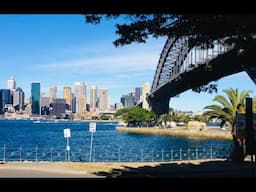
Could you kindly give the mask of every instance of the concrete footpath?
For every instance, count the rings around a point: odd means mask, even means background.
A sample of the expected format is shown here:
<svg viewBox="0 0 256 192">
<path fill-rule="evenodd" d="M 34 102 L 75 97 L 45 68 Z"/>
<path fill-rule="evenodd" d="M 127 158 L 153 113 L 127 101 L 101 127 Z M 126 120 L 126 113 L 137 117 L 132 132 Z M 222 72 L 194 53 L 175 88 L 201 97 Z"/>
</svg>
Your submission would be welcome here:
<svg viewBox="0 0 256 192">
<path fill-rule="evenodd" d="M 123 162 L 113 163 L 79 163 L 73 162 L 69 163 L 65 162 L 7 162 L 0 164 L 0 178 L 93 178 L 97 179 L 108 178 L 256 178 L 256 164 L 251 164 L 249 159 L 242 163 L 236 163 L 228 161 L 224 159 L 216 159 L 214 160 L 194 160 L 170 162 L 149 162 L 127 163 Z"/>
</svg>

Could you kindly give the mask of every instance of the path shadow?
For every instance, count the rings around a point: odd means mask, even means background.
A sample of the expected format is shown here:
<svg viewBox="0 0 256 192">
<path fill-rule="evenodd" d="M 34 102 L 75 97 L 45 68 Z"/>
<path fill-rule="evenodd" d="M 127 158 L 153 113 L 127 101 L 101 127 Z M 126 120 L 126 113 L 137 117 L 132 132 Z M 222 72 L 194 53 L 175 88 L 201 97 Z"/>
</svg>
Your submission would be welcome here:
<svg viewBox="0 0 256 192">
<path fill-rule="evenodd" d="M 240 163 L 228 161 L 220 161 L 216 160 L 216 161 L 203 162 L 198 164 L 186 163 L 162 163 L 158 165 L 154 166 L 143 166 L 136 168 L 131 167 L 127 166 L 123 166 L 123 169 L 114 169 L 110 172 L 95 172 L 94 174 L 107 177 L 105 178 L 256 178 L 256 164 L 252 164 L 249 162 L 244 162 Z"/>
</svg>

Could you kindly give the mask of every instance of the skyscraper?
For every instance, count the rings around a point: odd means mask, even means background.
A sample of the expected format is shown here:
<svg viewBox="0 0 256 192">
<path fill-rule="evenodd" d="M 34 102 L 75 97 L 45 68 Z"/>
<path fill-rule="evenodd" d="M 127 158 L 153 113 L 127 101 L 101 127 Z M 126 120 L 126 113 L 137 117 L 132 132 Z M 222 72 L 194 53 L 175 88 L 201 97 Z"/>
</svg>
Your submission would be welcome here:
<svg viewBox="0 0 256 192">
<path fill-rule="evenodd" d="M 13 91 L 15 91 L 16 87 L 16 82 L 13 77 L 12 75 L 9 80 L 7 82 L 7 88 Z"/>
<path fill-rule="evenodd" d="M 6 104 L 11 104 L 11 91 L 8 89 L 0 89 L 0 112 L 2 113 L 4 112 L 4 108 Z"/>
<path fill-rule="evenodd" d="M 140 101 L 142 94 L 142 87 L 136 87 L 135 90 L 135 104 L 138 104 Z"/>
<path fill-rule="evenodd" d="M 99 110 L 101 111 L 105 111 L 109 109 L 108 98 L 108 89 L 100 89 L 99 92 Z"/>
<path fill-rule="evenodd" d="M 51 87 L 49 89 L 49 98 L 51 104 L 55 98 L 56 100 L 57 94 L 57 87 L 55 86 Z"/>
<path fill-rule="evenodd" d="M 149 110 L 147 109 L 149 109 L 149 105 L 147 100 L 146 99 L 147 94 L 151 93 L 150 92 L 150 84 L 147 80 L 147 82 L 145 82 L 142 88 L 142 108 Z"/>
<path fill-rule="evenodd" d="M 72 100 L 72 98 L 71 87 L 64 87 L 64 92 L 63 90 L 64 94 L 64 99 L 66 99 L 66 103 L 68 106 L 68 108 L 66 109 L 71 110 Z"/>
<path fill-rule="evenodd" d="M 40 83 L 32 83 L 31 86 L 31 100 L 32 110 L 32 114 L 40 115 L 41 112 L 40 107 Z"/>
<path fill-rule="evenodd" d="M 91 86 L 90 93 L 90 111 L 95 111 L 96 109 L 97 95 L 97 87 L 95 86 Z"/>
<path fill-rule="evenodd" d="M 76 99 L 76 113 L 82 113 L 86 111 L 86 84 L 83 82 L 76 82 L 74 85 L 74 95 Z"/>
<path fill-rule="evenodd" d="M 13 96 L 13 106 L 15 109 L 16 110 L 24 110 L 24 102 L 25 96 L 23 90 L 19 87 L 14 91 Z"/>
</svg>

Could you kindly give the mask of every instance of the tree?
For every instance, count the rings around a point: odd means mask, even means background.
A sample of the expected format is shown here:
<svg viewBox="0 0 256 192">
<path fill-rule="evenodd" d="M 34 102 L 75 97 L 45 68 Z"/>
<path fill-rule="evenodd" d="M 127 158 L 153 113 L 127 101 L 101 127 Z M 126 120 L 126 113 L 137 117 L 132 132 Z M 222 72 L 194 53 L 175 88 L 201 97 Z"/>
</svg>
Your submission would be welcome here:
<svg viewBox="0 0 256 192">
<path fill-rule="evenodd" d="M 110 19 L 117 19 L 121 17 L 125 19 L 127 22 L 123 24 L 116 24 L 116 34 L 120 37 L 113 41 L 113 43 L 116 47 L 130 44 L 134 42 L 139 43 L 146 43 L 146 41 L 150 36 L 154 38 L 163 37 L 172 37 L 174 38 L 184 36 L 190 36 L 189 46 L 192 47 L 196 45 L 203 47 L 213 47 L 214 40 L 223 41 L 230 44 L 235 43 L 236 47 L 240 49 L 240 50 L 250 48 L 254 45 L 255 50 L 255 42 L 254 37 L 256 33 L 256 14 L 252 15 L 246 14 L 242 15 L 212 14 L 203 15 L 197 14 L 134 14 L 127 15 L 117 14 L 86 14 L 85 19 L 87 23 L 98 24 L 102 21 L 103 18 Z M 207 85 L 202 85 L 194 88 L 191 90 L 198 92 L 206 92 L 210 93 L 217 92 L 217 83 L 210 83 Z"/>
<path fill-rule="evenodd" d="M 167 128 L 167 122 L 171 120 L 171 116 L 168 114 L 162 114 L 159 119 L 163 122 L 164 122 L 164 128 Z"/>
<path fill-rule="evenodd" d="M 241 150 L 243 146 L 242 145 L 242 144 L 238 142 L 238 138 L 236 138 L 235 131 L 235 123 L 236 113 L 245 113 L 245 100 L 249 95 L 250 91 L 243 90 L 243 91 L 239 93 L 238 89 L 231 89 L 233 88 L 224 90 L 227 96 L 227 98 L 221 95 L 217 95 L 213 100 L 221 104 L 219 105 L 209 105 L 204 108 L 208 110 L 204 112 L 204 115 L 208 115 L 209 119 L 215 118 L 219 119 L 223 122 L 221 123 L 229 122 L 231 126 L 231 131 L 233 138 L 234 147 L 233 156 L 233 160 L 235 160 L 242 161 L 244 157 L 243 150 Z"/>
<path fill-rule="evenodd" d="M 130 108 L 125 108 L 117 110 L 115 114 L 113 115 L 116 117 L 122 116 L 124 114 L 130 110 L 132 109 Z"/>
</svg>

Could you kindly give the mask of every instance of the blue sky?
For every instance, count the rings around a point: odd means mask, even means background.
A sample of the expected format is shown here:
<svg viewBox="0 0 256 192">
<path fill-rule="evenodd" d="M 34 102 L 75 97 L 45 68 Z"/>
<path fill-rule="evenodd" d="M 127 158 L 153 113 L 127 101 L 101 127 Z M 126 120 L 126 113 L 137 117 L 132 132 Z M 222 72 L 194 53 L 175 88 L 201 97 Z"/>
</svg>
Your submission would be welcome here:
<svg viewBox="0 0 256 192">
<path fill-rule="evenodd" d="M 121 95 L 129 92 L 134 91 L 135 87 L 141 87 L 145 81 L 152 83 L 155 71 L 160 54 L 165 42 L 166 38 L 151 39 L 145 44 L 133 44 L 116 48 L 112 43 L 118 36 L 115 33 L 115 25 L 116 21 L 105 21 L 99 25 L 86 24 L 83 15 L 31 15 L 0 15 L 0 64 L 1 68 L 0 73 L 0 88 L 6 88 L 9 77 L 13 75 L 16 81 L 17 85 L 23 89 L 27 98 L 30 97 L 30 88 L 32 82 L 40 82 L 42 91 L 48 95 L 49 87 L 56 85 L 58 88 L 58 96 L 63 97 L 63 86 L 72 86 L 77 81 L 82 81 L 86 83 L 88 96 L 87 102 L 89 102 L 89 89 L 91 85 L 95 85 L 99 88 L 109 88 L 110 105 L 119 102 Z M 171 99 L 170 106 L 180 110 L 187 110 L 200 111 L 205 106 L 212 103 L 212 99 L 217 94 L 197 93 L 190 91 L 186 91 L 179 96 Z M 218 81 L 219 94 L 223 94 L 222 89 L 233 88 L 249 90 L 253 91 L 252 96 L 255 95 L 255 86 L 246 73 L 242 72 L 222 79 Z"/>
</svg>

